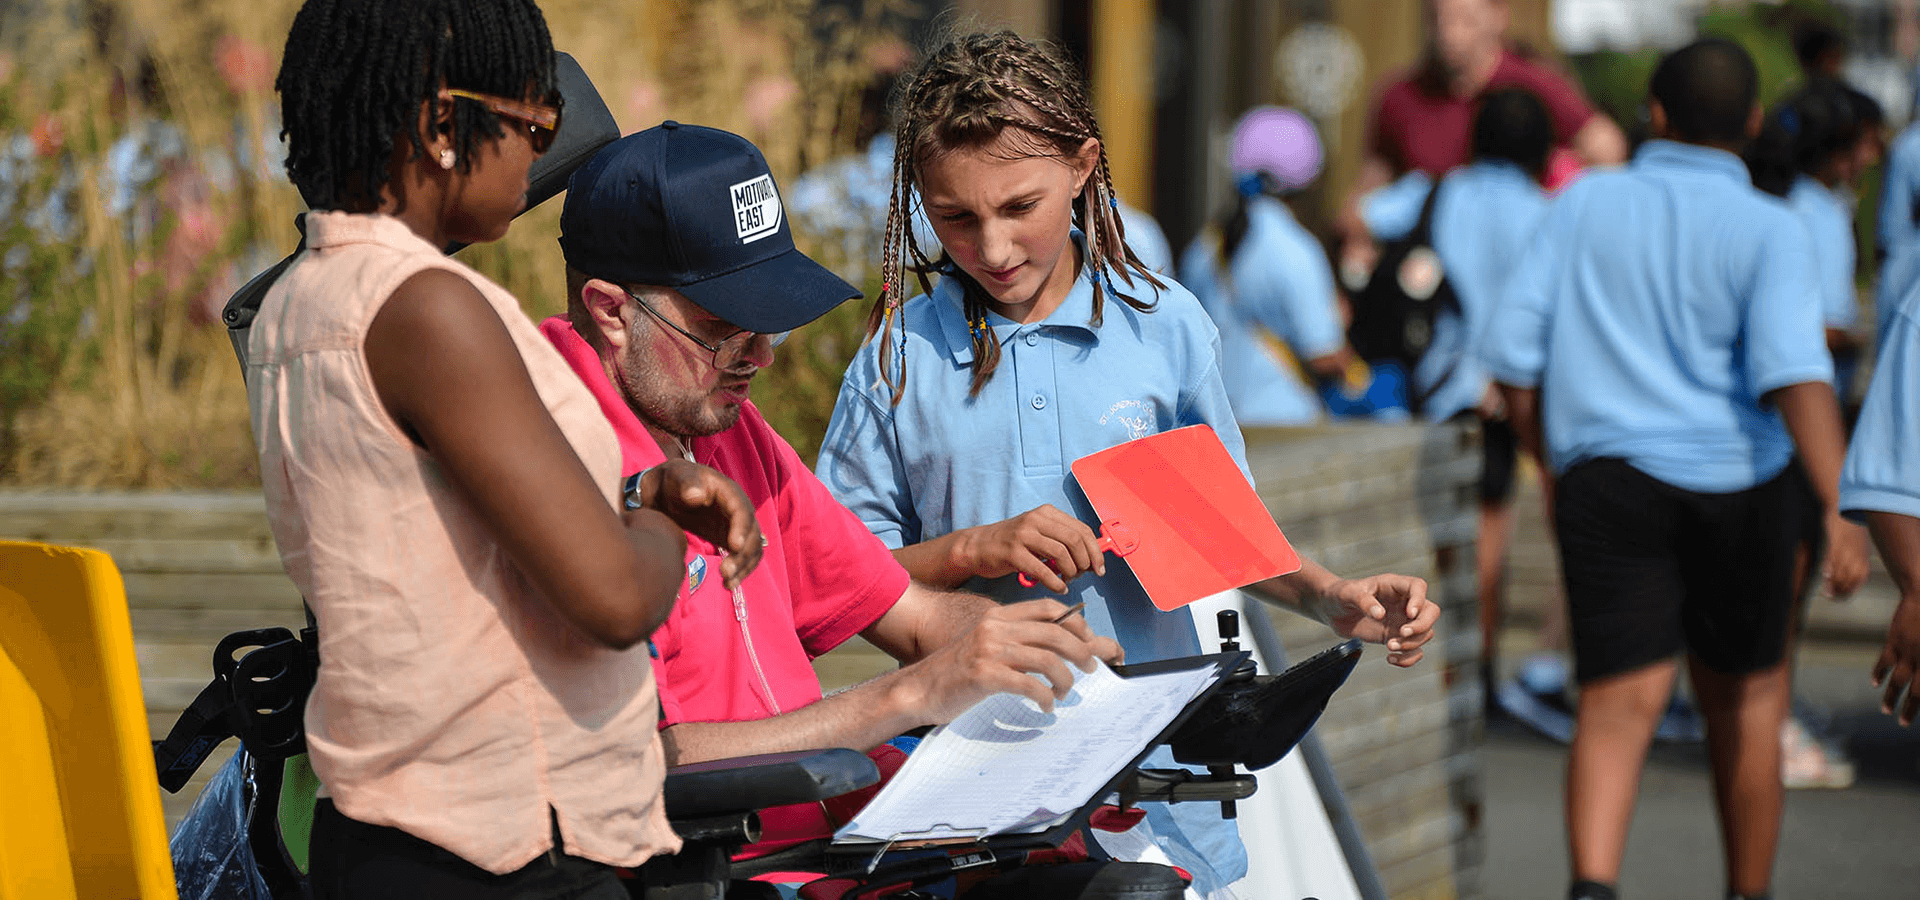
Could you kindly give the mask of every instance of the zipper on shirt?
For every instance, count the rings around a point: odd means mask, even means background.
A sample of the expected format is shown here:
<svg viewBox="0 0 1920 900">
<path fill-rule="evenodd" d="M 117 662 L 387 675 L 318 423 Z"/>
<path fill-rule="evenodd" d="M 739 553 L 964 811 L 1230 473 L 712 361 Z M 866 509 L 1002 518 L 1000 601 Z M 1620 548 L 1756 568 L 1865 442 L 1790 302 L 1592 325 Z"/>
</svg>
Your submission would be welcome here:
<svg viewBox="0 0 1920 900">
<path fill-rule="evenodd" d="M 762 688 L 769 707 L 774 715 L 778 715 L 782 712 L 758 658 L 748 621 L 748 613 L 743 591 L 741 587 L 734 587 L 732 593 L 735 614 L 750 661 Z"/>
</svg>

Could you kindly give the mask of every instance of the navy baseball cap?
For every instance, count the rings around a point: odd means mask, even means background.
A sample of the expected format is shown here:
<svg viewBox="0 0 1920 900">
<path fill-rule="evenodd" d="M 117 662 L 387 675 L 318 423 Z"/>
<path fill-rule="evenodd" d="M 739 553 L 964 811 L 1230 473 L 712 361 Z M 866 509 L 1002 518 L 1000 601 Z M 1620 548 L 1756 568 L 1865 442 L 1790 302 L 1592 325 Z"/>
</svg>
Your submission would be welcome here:
<svg viewBox="0 0 1920 900">
<path fill-rule="evenodd" d="M 813 320 L 862 292 L 795 249 L 780 195 L 762 153 L 747 139 L 718 129 L 669 121 L 611 142 L 571 175 L 561 217 L 561 246 L 568 264 L 586 275 L 627 285 L 638 284 L 672 287 L 710 313 L 738 327 L 761 333 L 786 332 Z"/>
</svg>

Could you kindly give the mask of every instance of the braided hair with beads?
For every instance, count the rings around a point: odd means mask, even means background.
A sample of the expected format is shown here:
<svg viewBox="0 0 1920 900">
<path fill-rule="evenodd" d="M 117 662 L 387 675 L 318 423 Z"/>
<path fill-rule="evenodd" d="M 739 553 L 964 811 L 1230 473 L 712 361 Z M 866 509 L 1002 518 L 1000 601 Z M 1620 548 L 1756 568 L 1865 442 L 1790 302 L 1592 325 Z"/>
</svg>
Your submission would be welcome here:
<svg viewBox="0 0 1920 900">
<path fill-rule="evenodd" d="M 977 395 L 996 369 L 1001 351 L 991 328 L 986 326 L 988 292 L 944 253 L 931 261 L 915 239 L 911 221 L 920 165 L 939 154 L 994 145 L 1009 128 L 1017 132 L 1018 146 L 1037 155 L 1073 157 L 1090 138 L 1099 148 L 1094 170 L 1073 202 L 1073 220 L 1085 237 L 1085 267 L 1095 288 L 1089 323 L 1101 325 L 1106 292 L 1137 309 L 1150 312 L 1157 304 L 1132 295 L 1138 277 L 1157 290 L 1165 287 L 1126 245 L 1103 142 L 1082 80 L 1074 66 L 1052 45 L 1027 41 L 1009 30 L 955 37 L 926 56 L 901 83 L 895 104 L 896 146 L 889 210 L 883 239 L 882 290 L 868 316 L 868 338 L 877 338 L 880 374 L 896 405 L 903 397 L 905 373 L 905 319 L 899 312 L 906 297 L 905 273 L 913 272 L 923 293 L 932 294 L 930 274 L 937 272 L 960 283 L 973 348 L 970 396 Z"/>
<path fill-rule="evenodd" d="M 288 142 L 287 172 L 311 209 L 368 212 L 378 207 L 398 139 L 411 143 L 410 159 L 426 154 L 418 116 L 425 103 L 429 122 L 438 121 L 442 111 L 441 88 L 457 88 L 514 98 L 541 96 L 556 85 L 553 45 L 543 15 L 532 0 L 306 0 L 293 20 L 275 86 L 282 98 L 283 137 Z M 506 134 L 502 118 L 478 103 L 454 103 L 451 119 L 453 147 L 461 172 L 467 172 L 478 145 Z"/>
</svg>

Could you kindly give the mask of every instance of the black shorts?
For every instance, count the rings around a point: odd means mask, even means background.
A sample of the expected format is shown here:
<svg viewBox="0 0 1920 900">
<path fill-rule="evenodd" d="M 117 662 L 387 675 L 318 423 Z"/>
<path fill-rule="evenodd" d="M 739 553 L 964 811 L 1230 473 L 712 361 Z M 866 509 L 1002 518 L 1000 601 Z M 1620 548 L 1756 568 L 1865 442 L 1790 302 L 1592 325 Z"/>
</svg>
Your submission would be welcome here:
<svg viewBox="0 0 1920 900">
<path fill-rule="evenodd" d="M 1517 433 L 1507 419 L 1481 420 L 1483 464 L 1479 485 L 1479 496 L 1482 503 L 1492 504 L 1503 503 L 1512 497 L 1515 481 L 1519 445 Z"/>
<path fill-rule="evenodd" d="M 1555 524 L 1569 609 L 1577 679 L 1581 683 L 1638 669 L 1688 650 L 1714 671 L 1734 675 L 1763 670 L 1781 661 L 1794 601 L 1792 580 L 1795 550 L 1805 537 L 1809 508 L 1818 508 L 1804 477 L 1792 466 L 1770 481 L 1747 490 L 1722 494 L 1699 493 L 1678 488 L 1640 472 L 1618 458 L 1604 458 L 1577 464 L 1557 480 Z"/>
</svg>

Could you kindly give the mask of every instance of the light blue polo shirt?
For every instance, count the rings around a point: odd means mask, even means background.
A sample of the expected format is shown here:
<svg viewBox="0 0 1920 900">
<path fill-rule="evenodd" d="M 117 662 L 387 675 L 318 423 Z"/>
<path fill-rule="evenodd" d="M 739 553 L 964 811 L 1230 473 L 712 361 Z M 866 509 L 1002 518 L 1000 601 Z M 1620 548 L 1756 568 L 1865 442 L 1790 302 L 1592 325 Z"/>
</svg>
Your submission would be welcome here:
<svg viewBox="0 0 1920 900">
<path fill-rule="evenodd" d="M 1441 181 L 1432 224 L 1432 244 L 1459 302 L 1459 311 L 1446 310 L 1436 319 L 1432 341 L 1412 375 L 1416 390 L 1429 392 L 1424 414 L 1438 422 L 1478 406 L 1491 381 L 1479 353 L 1493 309 L 1549 202 L 1541 188 L 1521 167 L 1502 160 L 1476 161 L 1447 174 Z M 1433 182 L 1427 173 L 1416 171 L 1363 197 L 1359 212 L 1376 240 L 1397 241 L 1413 231 Z"/>
<path fill-rule="evenodd" d="M 1906 127 L 1896 138 L 1889 149 L 1883 171 L 1882 189 L 1877 222 L 1878 248 L 1884 253 L 1875 294 L 1876 334 L 1881 342 L 1891 329 L 1893 315 L 1910 289 L 1920 282 L 1920 226 L 1914 219 L 1916 204 L 1920 204 L 1920 122 Z"/>
<path fill-rule="evenodd" d="M 1119 202 L 1116 208 L 1125 231 L 1125 241 L 1143 265 L 1157 274 L 1171 276 L 1175 274 L 1174 263 L 1169 243 L 1156 219 L 1147 213 L 1124 202 Z"/>
<path fill-rule="evenodd" d="M 1875 289 L 1875 342 L 1882 347 L 1893 327 L 1893 318 L 1907 294 L 1920 286 L 1920 240 L 1895 246 L 1889 252 L 1881 267 L 1879 279 Z"/>
<path fill-rule="evenodd" d="M 1858 314 L 1854 275 L 1856 260 L 1853 225 L 1853 212 L 1848 203 L 1829 188 L 1810 176 L 1800 175 L 1793 183 L 1785 199 L 1788 205 L 1800 217 L 1811 237 L 1820 291 L 1819 295 L 1823 323 L 1827 328 L 1848 329 L 1858 322 Z"/>
<path fill-rule="evenodd" d="M 1050 503 L 1098 530 L 1100 521 L 1068 469 L 1073 460 L 1133 439 L 1193 424 L 1211 424 L 1245 475 L 1244 446 L 1219 376 L 1217 333 L 1192 294 L 1169 280 L 1154 312 L 1142 313 L 1106 295 L 1102 325 L 1089 325 L 1094 291 L 1084 272 L 1062 305 L 1042 322 L 1023 325 L 989 312 L 989 323 L 1002 348 L 998 367 L 978 396 L 969 398 L 971 347 L 957 279 L 941 278 L 932 296 L 918 295 L 901 307 L 906 322 L 905 393 L 897 407 L 878 375 L 878 340 L 865 343 L 849 365 L 818 459 L 818 476 L 888 547 L 897 548 L 966 528 L 998 522 Z M 1086 601 L 1085 615 L 1093 631 L 1116 638 L 1132 663 L 1196 654 L 1202 649 L 1188 611 L 1162 612 L 1153 606 L 1123 560 L 1109 554 L 1106 577 L 1084 574 L 1070 582 L 1067 596 L 1019 586 L 1015 577 L 970 580 L 964 587 L 1006 602 L 1049 596 L 1066 603 Z M 1203 892 L 1233 882 L 1245 873 L 1245 854 L 1234 825 L 1212 804 L 1148 805 L 1154 829 L 1173 862 L 1194 872 Z M 1174 765 L 1164 747 L 1152 765 Z"/>
<path fill-rule="evenodd" d="M 1920 121 L 1904 128 L 1889 146 L 1883 171 L 1881 193 L 1877 219 L 1877 242 L 1880 249 L 1890 252 L 1896 248 L 1909 246 L 1920 240 L 1920 226 L 1914 218 L 1916 204 L 1920 202 Z"/>
<path fill-rule="evenodd" d="M 1840 509 L 1856 519 L 1865 511 L 1882 511 L 1920 518 L 1920 386 L 1920 290 L 1910 291 L 1889 318 L 1890 327 L 1882 342 L 1880 354 L 1854 430 L 1840 481 Z"/>
<path fill-rule="evenodd" d="M 1338 317 L 1333 276 L 1323 248 L 1278 199 L 1260 195 L 1249 200 L 1247 231 L 1222 279 L 1217 234 L 1212 228 L 1195 238 L 1181 257 L 1181 281 L 1196 295 L 1220 332 L 1222 378 L 1236 419 L 1250 425 L 1290 425 L 1315 423 L 1326 418 L 1325 408 L 1316 391 L 1304 381 L 1294 361 L 1286 359 L 1268 342 L 1267 334 L 1281 340 L 1299 362 L 1340 350 L 1346 339 Z"/>
<path fill-rule="evenodd" d="M 1650 476 L 1685 489 L 1722 494 L 1765 483 L 1785 467 L 1794 449 L 1777 411 L 1760 403 L 1766 392 L 1801 382 L 1831 383 L 1832 373 L 1816 303 L 1816 269 L 1805 228 L 1784 204 L 1753 189 L 1743 161 L 1726 151 L 1656 139 L 1645 144 L 1626 169 L 1593 172 L 1576 181 L 1550 206 L 1495 311 L 1484 350 L 1493 379 L 1519 387 L 1539 387 L 1550 463 L 1557 474 L 1590 458 L 1619 457 Z"/>
</svg>

